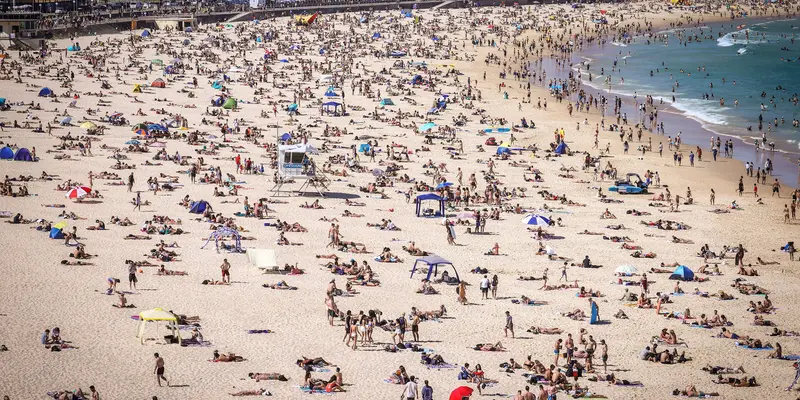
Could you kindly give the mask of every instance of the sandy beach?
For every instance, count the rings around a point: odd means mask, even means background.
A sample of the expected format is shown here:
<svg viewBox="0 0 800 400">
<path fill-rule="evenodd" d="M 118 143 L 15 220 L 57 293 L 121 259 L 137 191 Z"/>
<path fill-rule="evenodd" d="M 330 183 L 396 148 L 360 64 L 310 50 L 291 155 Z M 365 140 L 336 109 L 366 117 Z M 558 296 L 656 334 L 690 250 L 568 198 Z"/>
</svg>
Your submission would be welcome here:
<svg viewBox="0 0 800 400">
<path fill-rule="evenodd" d="M 795 240 L 796 219 L 784 220 L 784 206 L 794 209 L 791 184 L 773 196 L 771 177 L 753 193 L 755 177 L 743 176 L 743 193 L 736 193 L 744 164 L 706 147 L 690 166 L 691 145 L 669 150 L 665 136 L 620 124 L 633 138 L 624 149 L 610 97 L 602 118 L 598 105 L 578 111 L 579 97 L 603 95 L 572 82 L 551 82 L 542 68 L 625 33 L 730 20 L 730 11 L 716 4 L 703 10 L 668 9 L 665 2 L 612 5 L 507 7 L 425 10 L 323 15 L 305 27 L 292 18 L 198 27 L 192 32 L 150 30 L 51 41 L 47 55 L 10 51 L 2 64 L 2 144 L 24 159 L 23 147 L 35 154 L 36 162 L 2 160 L 1 238 L 7 247 L 0 283 L 0 361 L 5 366 L 0 391 L 12 400 L 56 398 L 79 388 L 89 397 L 92 384 L 101 398 L 218 399 L 237 393 L 295 399 L 308 394 L 305 370 L 295 361 L 320 357 L 330 365 L 310 368 L 311 381 L 335 397 L 366 399 L 403 397 L 406 377 L 393 375 L 401 366 L 422 387 L 427 379 L 437 400 L 463 385 L 476 390 L 471 398 L 513 398 L 528 385 L 537 399 L 541 386 L 559 397 L 672 399 L 674 390 L 718 393 L 720 398 L 788 398 L 800 349 L 798 324 L 795 263 L 782 247 Z M 293 193 L 304 181 L 283 184 L 284 193 L 274 193 L 281 149 L 307 147 L 308 153 L 286 166 L 326 184 L 325 196 Z M 137 337 L 138 318 L 158 308 L 178 316 L 183 346 L 170 341 L 166 322 L 148 322 L 142 339 Z M 444 197 L 445 215 L 418 216 L 414 198 L 431 192 Z M 426 284 L 424 272 L 410 273 L 422 252 L 450 261 Z M 623 180 L 629 172 L 650 181 L 646 194 L 620 194 L 610 172 Z M 524 365 L 529 357 L 550 369 L 557 340 L 563 339 L 554 385 Z M 241 251 L 229 251 L 208 238 L 222 225 L 241 234 Z M 262 270 L 249 261 L 258 249 L 273 250 L 279 271 Z M 751 16 L 778 17 L 787 14 L 783 7 L 746 7 Z M 404 336 L 415 349 L 397 349 L 397 320 L 408 327 Z M 705 367 L 730 368 L 722 377 L 739 379 L 738 384 L 720 383 Z M 496 295 L 481 299 L 483 277 L 497 280 Z M 156 352 L 163 360 L 169 385 L 156 380 Z M 244 358 L 238 362 L 215 362 L 214 350 Z M 281 374 L 289 380 L 255 381 L 249 374 Z M 134 267 L 137 287 L 130 286 L 128 260 L 153 264 Z M 78 237 L 50 239 L 52 229 L 59 226 Z M 358 345 L 346 344 L 348 310 Z M 437 214 L 440 204 L 426 200 L 420 212 Z M 441 281 L 444 270 L 454 279 L 453 267 L 464 286 Z M 216 285 L 226 262 L 230 265 L 229 283 Z M 502 351 L 482 351 L 479 345 L 501 343 Z M 445 362 L 426 365 L 419 360 L 436 355 Z M 132 307 L 117 309 L 121 292 Z M 673 162 L 673 151 L 683 152 L 682 165 Z M 41 335 L 58 327 L 61 339 Z M 506 329 L 509 314 L 513 320 L 514 339 Z M 419 341 L 413 341 L 411 326 L 418 324 Z M 780 343 L 783 359 L 770 358 Z M 158 274 L 160 267 L 186 275 Z M 740 338 L 721 337 L 723 327 Z M 458 379 L 467 363 L 470 379 Z M 600 309 L 593 324 L 591 301 Z"/>
</svg>

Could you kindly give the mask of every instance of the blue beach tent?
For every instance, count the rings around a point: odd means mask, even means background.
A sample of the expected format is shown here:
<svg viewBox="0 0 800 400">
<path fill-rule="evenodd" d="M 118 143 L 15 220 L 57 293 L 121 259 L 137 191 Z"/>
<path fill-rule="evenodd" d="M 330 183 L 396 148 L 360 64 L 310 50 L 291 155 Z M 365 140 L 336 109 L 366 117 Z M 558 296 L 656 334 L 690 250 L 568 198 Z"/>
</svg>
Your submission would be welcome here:
<svg viewBox="0 0 800 400">
<path fill-rule="evenodd" d="M 52 239 L 64 239 L 63 228 L 52 227 L 49 236 Z"/>
<path fill-rule="evenodd" d="M 46 87 L 45 87 L 40 90 L 38 95 L 39 97 L 43 97 L 52 95 L 52 90 Z"/>
<path fill-rule="evenodd" d="M 189 212 L 195 214 L 202 214 L 207 210 L 205 209 L 210 209 L 211 207 L 208 202 L 204 200 L 200 200 L 192 204 L 192 205 Z"/>
<path fill-rule="evenodd" d="M 14 157 L 14 150 L 7 146 L 1 149 L 0 152 L 0 159 L 7 160 L 13 159 Z"/>
<path fill-rule="evenodd" d="M 669 278 L 669 279 L 673 280 L 692 281 L 694 278 L 694 273 L 688 267 L 681 265 L 676 268 Z"/>
<path fill-rule="evenodd" d="M 14 156 L 14 160 L 17 161 L 34 161 L 32 156 L 30 152 L 27 148 L 22 148 L 18 150 Z"/>
</svg>

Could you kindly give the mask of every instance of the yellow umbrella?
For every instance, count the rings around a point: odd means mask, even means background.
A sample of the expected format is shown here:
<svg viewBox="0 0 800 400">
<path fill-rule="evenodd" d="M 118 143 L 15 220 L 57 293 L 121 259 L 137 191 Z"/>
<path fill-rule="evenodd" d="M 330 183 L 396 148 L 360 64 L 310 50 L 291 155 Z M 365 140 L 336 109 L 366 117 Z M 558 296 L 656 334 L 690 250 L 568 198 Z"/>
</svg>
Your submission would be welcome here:
<svg viewBox="0 0 800 400">
<path fill-rule="evenodd" d="M 98 126 L 94 123 L 90 121 L 87 121 L 80 124 L 80 127 L 84 129 L 92 129 L 97 127 Z"/>
<path fill-rule="evenodd" d="M 68 224 L 64 221 L 57 223 L 53 225 L 54 228 L 61 229 L 63 230 L 67 225 Z"/>
</svg>

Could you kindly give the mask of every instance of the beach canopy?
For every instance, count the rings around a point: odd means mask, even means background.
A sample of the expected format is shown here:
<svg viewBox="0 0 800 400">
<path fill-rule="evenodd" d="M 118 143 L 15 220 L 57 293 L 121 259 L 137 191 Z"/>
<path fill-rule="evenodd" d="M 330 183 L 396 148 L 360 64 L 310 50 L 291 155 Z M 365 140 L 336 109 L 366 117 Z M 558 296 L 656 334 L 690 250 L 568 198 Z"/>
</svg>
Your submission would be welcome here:
<svg viewBox="0 0 800 400">
<path fill-rule="evenodd" d="M 236 99 L 232 97 L 228 97 L 227 99 L 222 106 L 223 109 L 236 109 L 237 107 L 237 101 Z"/>
<path fill-rule="evenodd" d="M 637 268 L 635 266 L 629 265 L 621 265 L 615 269 L 615 274 L 625 275 L 629 276 L 634 274 L 637 272 Z"/>
<path fill-rule="evenodd" d="M 61 125 L 67 125 L 71 124 L 72 118 L 73 117 L 68 116 L 63 118 L 62 118 L 60 122 Z"/>
<path fill-rule="evenodd" d="M 187 33 L 192 33 L 193 31 L 192 27 L 186 27 L 184 31 Z"/>
<path fill-rule="evenodd" d="M 383 106 L 394 106 L 395 104 L 391 98 L 385 98 L 380 101 L 380 105 Z"/>
<path fill-rule="evenodd" d="M 210 204 L 206 201 L 205 200 L 201 200 L 192 204 L 192 205 L 189 212 L 195 214 L 203 214 L 206 210 L 207 209 L 211 209 L 211 208 Z"/>
<path fill-rule="evenodd" d="M 178 326 L 178 318 L 173 313 L 166 311 L 161 308 L 155 308 L 155 309 L 144 311 L 139 314 L 139 323 L 136 337 L 140 339 L 140 343 L 144 345 L 144 333 L 146 322 L 166 322 L 168 327 L 172 332 L 173 336 L 177 339 L 179 344 L 181 344 L 181 338 Z"/>
<path fill-rule="evenodd" d="M 469 399 L 473 392 L 473 388 L 466 386 L 460 386 L 452 391 L 449 397 L 449 400 L 469 400 Z"/>
<path fill-rule="evenodd" d="M 0 150 L 0 159 L 7 160 L 13 159 L 14 157 L 14 150 L 7 146 Z"/>
<path fill-rule="evenodd" d="M 14 160 L 17 161 L 35 161 L 32 156 L 31 152 L 26 148 L 20 148 L 16 153 L 14 156 Z"/>
<path fill-rule="evenodd" d="M 694 278 L 694 274 L 687 266 L 679 265 L 675 270 L 670 276 L 669 279 L 673 280 L 692 281 Z"/>
<path fill-rule="evenodd" d="M 432 122 L 428 122 L 420 126 L 419 130 L 420 132 L 424 132 L 430 130 L 436 126 L 436 124 Z"/>
<path fill-rule="evenodd" d="M 550 225 L 551 221 L 550 219 L 540 215 L 536 214 L 529 214 L 522 219 L 523 224 L 529 225 L 548 226 Z"/>
<path fill-rule="evenodd" d="M 164 88 L 166 87 L 166 83 L 163 79 L 159 78 L 152 82 L 151 86 L 157 88 Z"/>
<path fill-rule="evenodd" d="M 430 280 L 432 276 L 438 276 L 438 266 L 446 266 L 448 265 L 452 267 L 456 278 L 460 283 L 460 279 L 456 270 L 453 263 L 439 256 L 433 254 L 422 258 L 418 258 L 415 262 L 411 272 L 411 279 L 416 271 L 418 265 L 421 264 L 427 265 L 428 269 L 427 275 L 426 279 Z"/>
<path fill-rule="evenodd" d="M 445 204 L 446 200 L 442 197 L 434 193 L 426 193 L 417 196 L 415 200 L 416 206 L 416 215 L 419 217 L 443 217 L 445 214 Z M 434 201 L 439 202 L 438 211 L 430 215 L 424 215 L 422 207 L 422 201 Z"/>
<path fill-rule="evenodd" d="M 51 89 L 47 87 L 45 87 L 41 89 L 38 94 L 39 97 L 43 97 L 52 95 L 53 93 Z"/>
</svg>

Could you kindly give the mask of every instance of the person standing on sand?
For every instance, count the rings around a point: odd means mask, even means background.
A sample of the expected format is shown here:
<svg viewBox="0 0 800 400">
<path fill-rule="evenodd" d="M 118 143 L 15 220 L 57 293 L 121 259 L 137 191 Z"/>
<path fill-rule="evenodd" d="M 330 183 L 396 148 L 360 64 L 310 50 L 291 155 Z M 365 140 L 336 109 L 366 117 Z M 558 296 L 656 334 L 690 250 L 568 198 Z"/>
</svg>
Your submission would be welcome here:
<svg viewBox="0 0 800 400">
<path fill-rule="evenodd" d="M 137 191 L 136 196 L 134 200 L 134 206 L 133 210 L 135 211 L 138 208 L 140 212 L 141 210 L 141 202 L 142 204 L 141 197 L 141 192 Z"/>
<path fill-rule="evenodd" d="M 135 263 L 131 261 L 128 268 L 129 272 L 129 290 L 135 290 L 136 288 L 137 279 L 136 275 L 137 271 L 137 267 Z"/>
<path fill-rule="evenodd" d="M 230 283 L 230 274 L 229 269 L 230 271 L 231 266 L 226 257 L 220 267 L 221 269 L 222 281 L 225 282 Z"/>
<path fill-rule="evenodd" d="M 91 385 L 89 388 L 91 395 L 90 399 L 93 400 L 100 400 L 100 396 L 95 387 L 96 386 Z"/>
<path fill-rule="evenodd" d="M 128 178 L 127 189 L 128 187 L 128 192 L 132 192 L 132 187 L 135 182 L 134 175 L 135 174 L 131 173 L 130 174 Z"/>
<path fill-rule="evenodd" d="M 489 279 L 488 280 L 488 275 L 484 275 L 484 276 L 480 283 L 481 296 L 481 300 L 488 299 L 488 293 L 491 283 Z"/>
<path fill-rule="evenodd" d="M 558 281 L 560 282 L 563 278 L 567 283 L 569 281 L 567 277 L 567 262 L 564 262 L 564 263 L 561 269 L 561 275 Z"/>
<path fill-rule="evenodd" d="M 418 398 L 419 394 L 417 383 L 415 381 L 415 376 L 412 375 L 409 379 L 409 382 L 405 386 L 403 390 L 403 395 L 401 396 L 401 400 L 405 399 L 408 400 L 414 400 Z"/>
<path fill-rule="evenodd" d="M 558 366 L 559 357 L 562 346 L 562 339 L 558 338 L 555 344 L 553 352 L 554 352 L 554 366 Z"/>
<path fill-rule="evenodd" d="M 419 342 L 419 327 L 420 319 L 419 314 L 414 314 L 414 315 L 411 322 L 411 328 L 413 339 L 414 340 L 412 341 Z M 425 381 L 426 383 L 427 385 L 427 381 Z"/>
<path fill-rule="evenodd" d="M 327 310 L 328 318 L 330 326 L 334 326 L 334 319 L 338 313 L 337 307 L 333 298 L 333 293 L 329 293 L 326 298 L 325 302 Z"/>
<path fill-rule="evenodd" d="M 710 190 L 710 203 L 711 205 L 715 205 L 715 192 L 713 188 L 711 189 Z"/>
<path fill-rule="evenodd" d="M 424 380 L 424 385 L 421 392 L 421 396 L 422 400 L 433 400 L 433 390 L 431 386 L 429 386 L 429 384 L 428 380 Z"/>
<path fill-rule="evenodd" d="M 513 319 L 509 311 L 505 311 L 506 319 L 506 321 L 504 329 L 505 337 L 508 337 L 508 333 L 510 330 L 512 338 L 515 338 L 513 322 Z"/>
<path fill-rule="evenodd" d="M 166 382 L 168 387 L 170 386 L 168 379 L 164 377 L 165 367 L 165 363 L 162 357 L 160 357 L 159 353 L 154 353 L 155 360 L 154 373 L 156 377 L 159 387 L 161 387 L 161 381 L 162 379 Z"/>
</svg>

